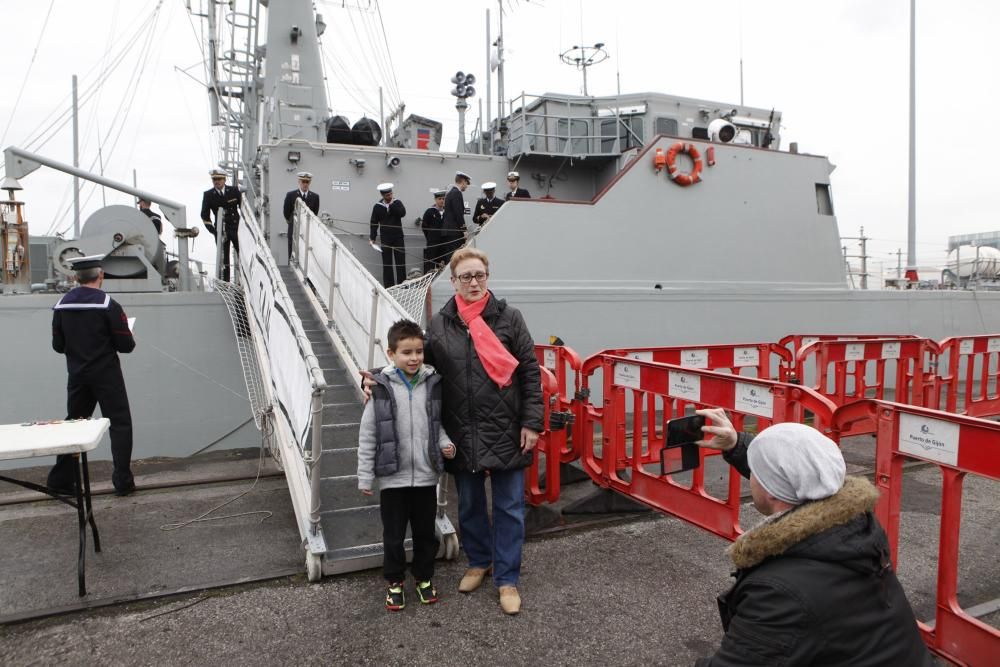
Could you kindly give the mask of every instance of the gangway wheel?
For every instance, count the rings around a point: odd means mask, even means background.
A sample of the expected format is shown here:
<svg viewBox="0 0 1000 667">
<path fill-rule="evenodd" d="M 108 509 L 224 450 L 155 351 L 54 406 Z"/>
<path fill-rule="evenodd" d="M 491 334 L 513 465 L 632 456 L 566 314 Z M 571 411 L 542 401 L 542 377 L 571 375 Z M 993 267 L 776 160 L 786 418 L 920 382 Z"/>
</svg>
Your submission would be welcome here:
<svg viewBox="0 0 1000 667">
<path fill-rule="evenodd" d="M 316 582 L 321 580 L 323 575 L 322 566 L 322 555 L 310 552 L 307 552 L 306 559 L 306 564 L 307 578 L 309 582 Z"/>
</svg>

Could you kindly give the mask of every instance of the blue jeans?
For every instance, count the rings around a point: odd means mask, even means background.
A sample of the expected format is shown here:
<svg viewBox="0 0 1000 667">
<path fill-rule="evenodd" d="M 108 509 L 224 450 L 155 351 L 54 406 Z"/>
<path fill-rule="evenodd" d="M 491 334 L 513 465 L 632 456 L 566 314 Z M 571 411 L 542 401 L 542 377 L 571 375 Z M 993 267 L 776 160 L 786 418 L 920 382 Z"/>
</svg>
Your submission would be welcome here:
<svg viewBox="0 0 1000 667">
<path fill-rule="evenodd" d="M 492 564 L 495 586 L 516 585 L 519 578 L 525 530 L 524 526 L 525 510 L 524 469 L 505 471 L 491 471 L 490 476 L 492 490 L 493 512 L 492 529 L 487 511 L 485 487 L 485 473 L 459 472 L 455 476 L 459 497 L 459 526 L 462 546 L 468 557 L 470 567 L 487 568 Z"/>
</svg>

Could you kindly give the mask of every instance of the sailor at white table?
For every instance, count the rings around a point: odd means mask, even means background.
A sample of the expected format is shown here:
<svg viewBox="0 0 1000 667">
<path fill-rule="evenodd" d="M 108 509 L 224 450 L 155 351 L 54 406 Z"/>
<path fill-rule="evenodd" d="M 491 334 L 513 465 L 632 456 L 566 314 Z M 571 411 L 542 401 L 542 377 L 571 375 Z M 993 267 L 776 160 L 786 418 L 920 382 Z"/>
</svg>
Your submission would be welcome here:
<svg viewBox="0 0 1000 667">
<path fill-rule="evenodd" d="M 103 417 L 109 418 L 111 446 L 114 467 L 112 479 L 116 495 L 123 496 L 134 492 L 135 486 L 130 466 L 133 441 L 130 409 L 118 353 L 130 353 L 136 345 L 125 313 L 120 305 L 101 289 L 104 276 L 102 265 L 103 254 L 69 260 L 80 285 L 63 296 L 53 308 L 52 348 L 66 357 L 68 373 L 67 419 L 90 418 L 99 403 Z M 72 456 L 59 456 L 48 477 L 48 487 L 73 492 L 75 481 Z"/>
</svg>

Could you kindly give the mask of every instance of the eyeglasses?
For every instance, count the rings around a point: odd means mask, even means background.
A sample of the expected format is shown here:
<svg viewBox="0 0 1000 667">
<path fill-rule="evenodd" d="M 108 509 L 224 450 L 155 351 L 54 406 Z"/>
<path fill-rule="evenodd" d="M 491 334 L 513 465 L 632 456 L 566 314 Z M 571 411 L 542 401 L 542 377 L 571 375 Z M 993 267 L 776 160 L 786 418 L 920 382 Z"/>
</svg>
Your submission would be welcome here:
<svg viewBox="0 0 1000 667">
<path fill-rule="evenodd" d="M 462 284 L 470 284 L 474 278 L 479 283 L 483 282 L 488 278 L 489 274 L 485 272 L 477 272 L 475 273 L 466 273 L 455 276 Z"/>
</svg>

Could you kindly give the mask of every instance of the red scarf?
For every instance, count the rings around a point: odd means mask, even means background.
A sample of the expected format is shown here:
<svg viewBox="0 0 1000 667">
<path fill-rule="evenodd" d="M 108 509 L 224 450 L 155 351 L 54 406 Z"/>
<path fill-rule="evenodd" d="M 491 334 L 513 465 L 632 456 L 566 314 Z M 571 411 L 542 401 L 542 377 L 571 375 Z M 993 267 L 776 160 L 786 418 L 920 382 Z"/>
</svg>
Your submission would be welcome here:
<svg viewBox="0 0 1000 667">
<path fill-rule="evenodd" d="M 500 388 L 504 388 L 512 383 L 512 376 L 520 362 L 509 352 L 482 318 L 482 314 L 492 294 L 487 292 L 483 299 L 475 302 L 466 302 L 460 295 L 456 294 L 456 303 L 459 315 L 466 324 L 470 332 L 475 349 L 484 368 L 492 380 L 497 383 Z"/>
</svg>

